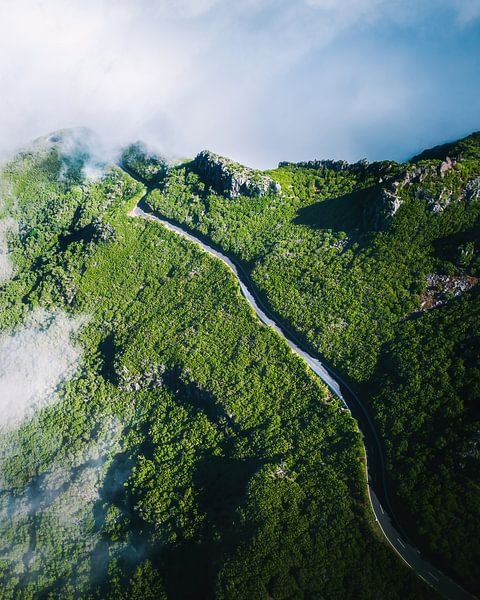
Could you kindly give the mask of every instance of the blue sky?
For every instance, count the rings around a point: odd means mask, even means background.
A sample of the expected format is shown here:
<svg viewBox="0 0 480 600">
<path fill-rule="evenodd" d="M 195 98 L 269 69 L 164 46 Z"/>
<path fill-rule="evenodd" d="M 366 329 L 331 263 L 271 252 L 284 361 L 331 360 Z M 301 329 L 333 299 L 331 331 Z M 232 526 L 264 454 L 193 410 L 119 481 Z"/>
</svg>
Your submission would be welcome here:
<svg viewBox="0 0 480 600">
<path fill-rule="evenodd" d="M 123 0 L 3 0 L 0 33 L 0 153 L 6 153 L 33 138 L 55 129 L 82 124 L 95 129 L 111 147 L 141 138 L 169 155 L 191 156 L 205 147 L 255 166 L 271 167 L 281 160 L 303 160 L 315 158 L 374 159 L 389 158 L 403 161 L 418 150 L 480 129 L 480 0 L 236 0 Z"/>
</svg>

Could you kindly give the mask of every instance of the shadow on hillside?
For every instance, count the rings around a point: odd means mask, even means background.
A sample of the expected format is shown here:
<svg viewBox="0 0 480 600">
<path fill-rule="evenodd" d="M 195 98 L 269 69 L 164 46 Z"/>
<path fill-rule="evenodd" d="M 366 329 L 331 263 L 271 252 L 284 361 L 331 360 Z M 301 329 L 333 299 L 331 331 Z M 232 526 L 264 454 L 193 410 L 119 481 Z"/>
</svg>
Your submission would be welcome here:
<svg viewBox="0 0 480 600">
<path fill-rule="evenodd" d="M 193 482 L 198 494 L 198 508 L 206 517 L 200 534 L 197 539 L 187 540 L 166 550 L 165 575 L 166 592 L 170 599 L 179 600 L 215 597 L 215 583 L 218 572 L 226 556 L 230 555 L 240 543 L 249 537 L 249 532 L 240 525 L 237 510 L 243 502 L 248 482 L 254 473 L 258 470 L 260 463 L 257 459 L 238 459 L 207 454 L 198 464 L 193 475 Z"/>
<path fill-rule="evenodd" d="M 177 367 L 173 367 L 166 370 L 163 376 L 163 382 L 172 392 L 177 403 L 181 405 L 190 407 L 195 412 L 203 412 L 210 421 L 218 424 L 220 420 L 227 418 L 223 405 L 219 402 L 215 396 L 208 391 L 199 387 L 195 382 L 184 381 L 181 374 L 181 369 Z"/>
<path fill-rule="evenodd" d="M 119 565 L 121 565 L 122 578 L 126 583 L 133 574 L 138 564 L 147 554 L 145 539 L 145 524 L 141 522 L 135 513 L 132 500 L 127 493 L 124 485 L 131 474 L 134 462 L 129 454 L 123 452 L 116 455 L 108 469 L 99 492 L 99 498 L 93 508 L 94 530 L 99 538 L 92 552 L 90 581 L 93 587 L 106 594 L 108 588 L 106 583 L 110 560 L 110 547 L 115 544 L 106 531 L 107 517 L 109 506 L 115 506 L 130 520 L 130 527 L 127 534 L 128 544 L 119 555 Z"/>
<path fill-rule="evenodd" d="M 375 188 L 369 188 L 360 190 L 334 198 L 327 199 L 299 209 L 293 222 L 296 224 L 306 225 L 314 229 L 329 229 L 337 231 L 343 231 L 350 235 L 355 234 L 359 235 L 367 233 L 373 229 L 369 215 L 374 199 L 374 192 Z"/>
<path fill-rule="evenodd" d="M 102 361 L 100 371 L 100 375 L 107 381 L 115 385 L 119 385 L 118 376 L 115 369 L 116 348 L 114 334 L 110 333 L 99 343 L 98 348 Z"/>
<path fill-rule="evenodd" d="M 240 459 L 231 456 L 237 439 L 234 424 L 214 396 L 192 383 L 182 381 L 181 370 L 173 366 L 164 373 L 163 383 L 172 393 L 172 401 L 194 414 L 200 412 L 226 431 L 225 439 L 213 450 L 203 451 L 201 455 L 191 460 L 187 483 L 182 475 L 172 486 L 173 513 L 181 503 L 192 504 L 194 512 L 186 511 L 188 523 L 193 518 L 192 531 L 188 536 L 173 514 L 171 522 L 157 526 L 149 520 L 144 520 L 135 508 L 139 503 L 138 490 L 124 486 L 138 463 L 138 455 L 155 463 L 156 446 L 151 438 L 149 418 L 140 425 L 142 442 L 135 449 L 117 454 L 110 464 L 94 508 L 94 529 L 99 538 L 91 559 L 91 586 L 102 598 L 108 594 L 108 574 L 115 554 L 121 577 L 121 585 L 126 586 L 140 564 L 148 558 L 163 580 L 168 598 L 179 600 L 202 598 L 214 598 L 217 575 L 224 561 L 243 541 L 248 542 L 253 532 L 242 524 L 237 511 L 245 502 L 248 483 L 264 462 L 261 458 Z M 112 505 L 126 518 L 118 522 L 118 530 L 109 523 L 109 509 Z M 164 469 L 174 469 L 173 464 L 155 464 L 159 477 Z M 140 494 L 156 494 L 147 487 Z M 167 540 L 172 534 L 177 536 L 175 543 Z M 121 548 L 116 540 L 117 535 Z"/>
<path fill-rule="evenodd" d="M 436 255 L 442 259 L 452 261 L 450 262 L 459 263 L 461 247 L 470 242 L 477 243 L 480 238 L 480 220 L 477 224 L 470 228 L 459 232 L 453 233 L 442 238 L 436 239 L 433 243 Z"/>
</svg>

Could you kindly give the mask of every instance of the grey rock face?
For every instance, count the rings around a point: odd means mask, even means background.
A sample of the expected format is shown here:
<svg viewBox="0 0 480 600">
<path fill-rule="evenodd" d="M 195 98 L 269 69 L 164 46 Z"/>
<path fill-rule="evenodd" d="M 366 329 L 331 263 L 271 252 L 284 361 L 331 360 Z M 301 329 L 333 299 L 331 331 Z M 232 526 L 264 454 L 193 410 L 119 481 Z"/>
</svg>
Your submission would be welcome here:
<svg viewBox="0 0 480 600">
<path fill-rule="evenodd" d="M 326 169 L 336 172 L 340 172 L 348 170 L 352 173 L 359 175 L 365 175 L 368 171 L 373 172 L 386 170 L 388 161 L 385 161 L 385 164 L 377 163 L 371 163 L 366 159 L 362 159 L 354 163 L 349 163 L 344 160 L 314 160 L 294 163 L 294 162 L 283 161 L 278 164 L 278 168 L 285 167 L 292 167 L 312 169 Z"/>
<path fill-rule="evenodd" d="M 439 171 L 440 176 L 443 178 L 446 172 L 455 166 L 456 162 L 454 159 L 453 161 L 447 156 L 445 161 L 444 161 L 440 164 Z"/>
<path fill-rule="evenodd" d="M 432 273 L 427 276 L 427 289 L 422 298 L 422 302 L 419 310 L 423 311 L 443 305 L 451 299 L 459 296 L 479 283 L 476 277 L 466 275 L 458 276 L 448 276 L 435 273 Z"/>
<path fill-rule="evenodd" d="M 287 167 L 292 166 L 301 168 L 316 169 L 320 169 L 324 168 L 338 172 L 346 170 L 355 165 L 350 165 L 347 161 L 341 160 L 336 161 L 334 160 L 313 160 L 309 161 L 299 162 L 295 163 L 286 161 L 280 162 L 278 166 L 280 167 Z M 368 161 L 364 162 L 368 165 Z"/>
<path fill-rule="evenodd" d="M 467 183 L 464 190 L 465 195 L 465 199 L 470 202 L 480 199 L 480 176 L 478 176 L 468 182 Z"/>
<path fill-rule="evenodd" d="M 226 195 L 231 198 L 235 198 L 239 196 L 264 196 L 268 194 L 279 194 L 281 191 L 281 186 L 271 178 L 247 167 L 241 165 L 230 160 L 205 150 L 199 153 L 193 161 L 194 170 L 214 189 L 218 192 Z"/>
<path fill-rule="evenodd" d="M 422 185 L 426 178 L 439 178 L 444 179 L 446 173 L 456 166 L 456 161 L 447 157 L 440 165 L 410 166 L 397 178 L 388 180 L 376 189 L 373 205 L 370 211 L 373 216 L 373 227 L 377 230 L 385 229 L 404 201 L 404 197 L 401 192 L 410 186 L 414 185 L 414 192 L 415 196 L 425 202 L 428 210 L 435 214 L 441 214 L 452 202 L 463 201 L 472 202 L 480 199 L 480 175 L 470 180 L 459 190 L 446 182 L 438 193 L 433 193 L 426 187 Z"/>
<path fill-rule="evenodd" d="M 372 214 L 371 218 L 373 229 L 378 231 L 386 229 L 391 220 L 403 203 L 403 200 L 398 192 L 398 182 L 392 182 L 387 186 L 378 188 L 374 196 L 370 211 Z"/>
</svg>

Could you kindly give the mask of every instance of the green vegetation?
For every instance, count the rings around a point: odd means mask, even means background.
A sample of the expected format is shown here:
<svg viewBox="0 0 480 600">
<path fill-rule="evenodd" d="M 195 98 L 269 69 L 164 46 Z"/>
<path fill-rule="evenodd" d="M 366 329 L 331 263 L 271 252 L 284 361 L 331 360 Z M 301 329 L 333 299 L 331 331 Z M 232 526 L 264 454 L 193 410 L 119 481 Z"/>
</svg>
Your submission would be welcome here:
<svg viewBox="0 0 480 600">
<path fill-rule="evenodd" d="M 121 161 L 122 167 L 126 169 L 136 177 L 150 184 L 153 184 L 163 179 L 167 170 L 167 163 L 164 158 L 156 154 L 151 153 L 142 142 L 136 142 L 123 150 L 121 157 Z"/>
<path fill-rule="evenodd" d="M 463 297 L 440 309 L 434 309 L 424 314 L 421 319 L 413 319 L 399 324 L 395 337 L 385 348 L 380 368 L 375 380 L 378 391 L 374 399 L 377 421 L 387 448 L 391 475 L 403 504 L 400 508 L 413 520 L 413 527 L 436 556 L 465 577 L 473 586 L 478 574 L 474 557 L 478 555 L 478 523 L 480 515 L 479 485 L 479 436 L 478 432 L 480 383 L 480 303 L 477 298 Z"/>
<path fill-rule="evenodd" d="M 415 160 L 440 159 L 444 160 L 448 155 L 450 158 L 461 159 L 471 159 L 480 160 L 480 132 L 475 132 L 470 135 L 460 140 L 436 146 L 433 148 L 426 150 L 411 160 Z"/>
<path fill-rule="evenodd" d="M 378 163 L 317 161 L 295 165 L 284 163 L 267 174 L 281 184 L 282 194 L 233 199 L 219 194 L 204 173 L 195 169 L 195 161 L 171 168 L 160 186 L 147 197 L 152 209 L 204 236 L 241 261 L 264 300 L 283 321 L 301 335 L 310 348 L 342 372 L 370 406 L 385 445 L 395 504 L 404 516 L 411 536 L 441 563 L 442 567 L 478 593 L 480 589 L 477 566 L 480 558 L 479 372 L 478 320 L 479 300 L 477 281 L 480 274 L 480 141 L 477 133 L 447 148 L 454 161 L 442 162 L 444 152 L 420 155 L 414 164 Z"/>
<path fill-rule="evenodd" d="M 18 222 L 19 234 L 8 237 L 16 274 L 0 288 L 0 326 L 4 336 L 21 334 L 33 309 L 78 316 L 83 324 L 74 337 L 81 356 L 75 375 L 58 383 L 54 399 L 18 428 L 0 432 L 0 584 L 4 598 L 294 598 L 428 598 L 433 593 L 398 560 L 376 529 L 368 506 L 361 439 L 352 418 L 271 329 L 261 325 L 239 292 L 237 282 L 223 264 L 155 224 L 126 216 L 145 189 L 119 169 L 111 166 L 97 182 L 84 180 L 87 157 L 64 157 L 56 145 L 22 153 L 2 170 L 11 193 L 2 211 Z M 179 178 L 187 172 L 173 169 L 168 177 Z M 295 172 L 285 168 L 284 177 L 295 180 Z M 263 249 L 258 239 L 253 252 Z M 280 207 L 289 203 L 279 198 Z"/>
</svg>

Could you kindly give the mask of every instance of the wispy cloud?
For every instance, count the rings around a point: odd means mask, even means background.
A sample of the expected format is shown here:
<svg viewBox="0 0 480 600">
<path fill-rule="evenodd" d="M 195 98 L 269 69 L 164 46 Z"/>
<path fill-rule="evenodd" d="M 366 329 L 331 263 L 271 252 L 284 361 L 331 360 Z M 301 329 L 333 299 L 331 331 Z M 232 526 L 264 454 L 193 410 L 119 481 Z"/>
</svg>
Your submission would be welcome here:
<svg viewBox="0 0 480 600">
<path fill-rule="evenodd" d="M 344 0 L 242 0 L 234 3 L 217 0 L 141 0 L 129 3 L 112 0 L 3 0 L 0 30 L 0 153 L 48 131 L 74 125 L 89 125 L 114 145 L 140 137 L 167 153 L 191 155 L 206 146 L 241 160 L 267 166 L 279 160 L 332 155 L 353 159 L 366 153 L 374 157 L 392 149 L 395 135 L 397 156 L 405 151 L 408 136 L 411 151 L 421 144 L 473 128 L 480 113 L 467 96 L 479 92 L 478 62 L 471 48 L 480 52 L 480 41 L 472 42 L 480 13 L 479 0 Z M 455 65 L 460 62 L 466 71 L 462 76 L 463 101 L 450 97 L 451 88 L 458 87 Z M 439 89 L 445 90 L 439 103 Z"/>
<path fill-rule="evenodd" d="M 82 351 L 73 343 L 72 337 L 85 320 L 78 318 L 69 318 L 63 313 L 50 314 L 38 309 L 30 317 L 26 325 L 13 334 L 0 336 L 0 430 L 4 430 L 20 424 L 27 418 L 32 417 L 35 411 L 45 407 L 55 400 L 54 391 L 62 381 L 73 375 L 78 366 Z"/>
</svg>

